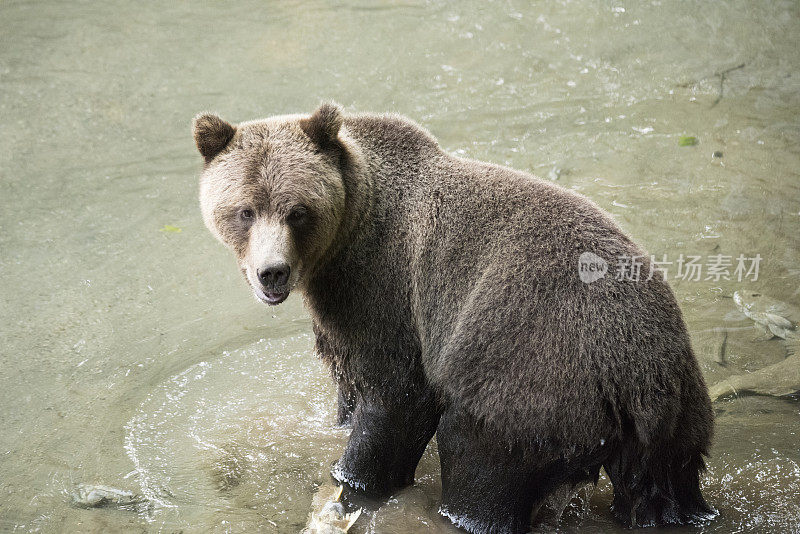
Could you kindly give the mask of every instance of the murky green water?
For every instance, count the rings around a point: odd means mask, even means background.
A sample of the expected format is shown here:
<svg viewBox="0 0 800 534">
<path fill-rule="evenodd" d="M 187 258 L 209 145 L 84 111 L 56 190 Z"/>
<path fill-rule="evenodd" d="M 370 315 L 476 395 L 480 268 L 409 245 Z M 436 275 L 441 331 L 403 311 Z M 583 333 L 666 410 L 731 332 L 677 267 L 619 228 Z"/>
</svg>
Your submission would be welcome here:
<svg viewBox="0 0 800 534">
<path fill-rule="evenodd" d="M 673 281 L 709 383 L 783 359 L 781 341 L 754 342 L 750 324 L 727 297 L 744 284 L 797 306 L 800 301 L 800 7 L 797 2 L 521 2 L 364 2 L 242 3 L 0 2 L 0 507 L 0 531 L 296 532 L 304 522 L 312 496 L 347 437 L 333 426 L 334 390 L 311 352 L 310 324 L 298 297 L 270 310 L 254 303 L 230 256 L 203 228 L 196 200 L 199 161 L 189 133 L 190 118 L 199 110 L 212 109 L 235 121 L 288 112 L 309 111 L 323 98 L 334 98 L 352 110 L 399 111 L 426 125 L 449 151 L 529 170 L 593 197 L 651 252 L 676 261 L 680 255 L 762 255 L 758 281 Z M 800 402 L 754 396 L 717 402 L 717 436 L 704 485 L 707 499 L 722 512 L 716 523 L 687 530 L 709 532 L 800 532 Z M 452 531 L 435 516 L 439 486 L 436 450 L 428 450 L 418 472 L 418 484 L 395 497 L 361 527 L 372 532 Z M 146 493 L 153 505 L 135 510 L 71 508 L 68 493 L 77 482 L 101 483 Z M 602 482 L 587 513 L 569 512 L 560 529 L 617 530 L 609 515 L 610 487 Z M 715 362 L 722 340 L 712 329 L 727 327 L 726 368 Z M 678 147 L 680 135 L 696 136 L 698 146 Z M 743 64 L 726 74 L 721 101 L 719 72 Z"/>
</svg>

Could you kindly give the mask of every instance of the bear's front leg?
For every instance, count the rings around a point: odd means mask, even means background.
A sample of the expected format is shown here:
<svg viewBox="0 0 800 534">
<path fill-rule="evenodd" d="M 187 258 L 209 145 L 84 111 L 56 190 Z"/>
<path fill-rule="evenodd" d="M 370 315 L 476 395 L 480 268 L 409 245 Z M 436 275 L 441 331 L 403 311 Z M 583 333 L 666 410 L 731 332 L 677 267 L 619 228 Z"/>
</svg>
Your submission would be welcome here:
<svg viewBox="0 0 800 534">
<path fill-rule="evenodd" d="M 350 426 L 352 421 L 352 417 L 356 407 L 358 398 L 356 391 L 348 384 L 344 381 L 340 381 L 338 384 L 337 415 L 337 425 L 342 426 Z"/>
<path fill-rule="evenodd" d="M 343 455 L 332 469 L 332 477 L 359 492 L 374 496 L 387 496 L 397 489 L 412 484 L 416 467 L 426 447 L 436 430 L 440 413 L 432 393 L 426 391 L 421 394 L 416 394 L 391 402 L 381 399 L 369 399 L 359 396 L 352 418 L 353 429 Z"/>
</svg>

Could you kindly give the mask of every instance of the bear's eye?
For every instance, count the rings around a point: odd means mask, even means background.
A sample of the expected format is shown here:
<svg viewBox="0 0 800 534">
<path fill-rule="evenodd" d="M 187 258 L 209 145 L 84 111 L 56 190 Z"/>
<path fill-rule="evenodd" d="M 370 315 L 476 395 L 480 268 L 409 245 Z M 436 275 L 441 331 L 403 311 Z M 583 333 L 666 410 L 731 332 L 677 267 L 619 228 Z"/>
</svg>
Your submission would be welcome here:
<svg viewBox="0 0 800 534">
<path fill-rule="evenodd" d="M 241 219 L 246 222 L 252 222 L 255 216 L 253 210 L 247 208 L 240 210 L 239 215 L 240 219 Z"/>
<path fill-rule="evenodd" d="M 287 217 L 287 221 L 289 224 L 296 225 L 302 224 L 305 220 L 307 216 L 307 211 L 305 207 L 299 206 L 291 210 Z"/>
</svg>

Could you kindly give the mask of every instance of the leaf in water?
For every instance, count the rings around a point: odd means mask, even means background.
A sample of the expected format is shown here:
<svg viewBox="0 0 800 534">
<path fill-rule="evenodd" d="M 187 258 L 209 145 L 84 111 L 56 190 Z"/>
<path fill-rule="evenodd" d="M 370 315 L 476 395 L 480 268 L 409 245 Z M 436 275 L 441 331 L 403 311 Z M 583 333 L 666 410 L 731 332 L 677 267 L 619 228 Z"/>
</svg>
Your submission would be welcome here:
<svg viewBox="0 0 800 534">
<path fill-rule="evenodd" d="M 179 233 L 183 230 L 179 227 L 178 227 L 171 225 L 163 225 L 165 226 L 160 229 L 161 232 L 170 233 Z"/>
<path fill-rule="evenodd" d="M 699 141 L 696 137 L 690 136 L 680 136 L 678 141 L 678 145 L 681 146 L 692 146 L 696 145 L 700 142 Z"/>
</svg>

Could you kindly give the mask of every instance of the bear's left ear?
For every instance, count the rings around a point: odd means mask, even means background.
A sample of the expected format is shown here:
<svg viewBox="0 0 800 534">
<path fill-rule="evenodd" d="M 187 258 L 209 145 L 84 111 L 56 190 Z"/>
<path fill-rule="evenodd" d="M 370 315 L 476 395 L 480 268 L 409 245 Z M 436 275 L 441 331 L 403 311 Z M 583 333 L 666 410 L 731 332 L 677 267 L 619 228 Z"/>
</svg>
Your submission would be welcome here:
<svg viewBox="0 0 800 534">
<path fill-rule="evenodd" d="M 299 123 L 301 128 L 316 145 L 323 149 L 334 148 L 338 146 L 338 134 L 343 121 L 343 113 L 341 108 L 338 104 L 331 102 L 325 102 L 308 118 L 301 119 Z"/>
<path fill-rule="evenodd" d="M 193 125 L 193 134 L 196 145 L 199 151 L 207 163 L 209 162 L 224 149 L 233 137 L 236 131 L 236 127 L 214 114 L 208 113 L 201 113 L 194 118 Z"/>
</svg>

